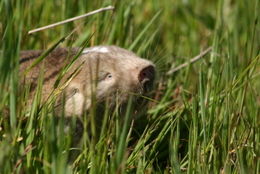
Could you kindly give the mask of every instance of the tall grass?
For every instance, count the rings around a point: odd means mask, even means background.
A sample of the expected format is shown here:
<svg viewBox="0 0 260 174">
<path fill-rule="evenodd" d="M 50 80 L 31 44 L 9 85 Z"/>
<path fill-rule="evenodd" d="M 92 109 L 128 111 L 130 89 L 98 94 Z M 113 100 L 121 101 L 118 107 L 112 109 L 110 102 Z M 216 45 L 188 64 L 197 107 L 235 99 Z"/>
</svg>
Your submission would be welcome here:
<svg viewBox="0 0 260 174">
<path fill-rule="evenodd" d="M 260 173 L 260 90 L 260 68 L 259 64 L 260 36 L 259 18 L 260 12 L 258 0 L 236 0 L 192 1 L 176 0 L 147 1 L 135 0 L 116 1 L 108 0 L 85 1 L 69 0 L 46 1 L 36 0 L 1 0 L 0 5 L 0 99 L 0 173 L 246 173 Z M 58 46 L 81 46 L 91 37 L 86 46 L 106 44 L 113 44 L 132 50 L 141 56 L 154 61 L 157 67 L 157 78 L 152 98 L 147 108 L 142 109 L 139 116 L 134 115 L 135 103 L 129 100 L 125 114 L 118 107 L 112 112 L 106 108 L 101 122 L 95 122 L 95 116 L 99 114 L 95 107 L 81 119 L 84 130 L 80 146 L 72 146 L 75 139 L 75 129 L 80 126 L 76 119 L 69 120 L 72 129 L 67 132 L 63 131 L 68 121 L 64 118 L 57 121 L 52 111 L 52 101 L 48 104 L 41 104 L 42 78 L 39 78 L 36 95 L 31 106 L 27 106 L 28 92 L 27 87 L 19 86 L 19 50 L 32 49 L 48 49 L 60 39 L 67 35 L 76 28 L 75 33 Z M 26 34 L 29 30 L 91 11 L 108 5 L 116 6 L 114 12 L 106 12 L 31 35 Z M 213 46 L 213 51 L 200 61 L 169 76 L 165 75 L 169 69 L 187 61 L 209 46 Z M 96 128 L 100 128 L 98 133 Z"/>
</svg>

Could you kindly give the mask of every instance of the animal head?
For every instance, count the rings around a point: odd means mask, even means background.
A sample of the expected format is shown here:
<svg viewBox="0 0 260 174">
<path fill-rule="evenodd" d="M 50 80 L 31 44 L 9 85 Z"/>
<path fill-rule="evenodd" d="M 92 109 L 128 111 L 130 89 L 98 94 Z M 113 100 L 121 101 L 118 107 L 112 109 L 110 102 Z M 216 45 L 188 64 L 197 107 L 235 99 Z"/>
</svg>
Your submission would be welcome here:
<svg viewBox="0 0 260 174">
<path fill-rule="evenodd" d="M 100 46 L 88 48 L 83 50 L 82 55 L 78 58 L 77 62 L 74 66 L 78 66 L 82 63 L 82 68 L 78 75 L 72 80 L 65 90 L 67 98 L 65 104 L 65 116 L 74 115 L 82 115 L 84 111 L 90 108 L 93 97 L 93 95 L 97 102 L 108 101 L 110 105 L 121 104 L 127 101 L 129 95 L 142 95 L 151 89 L 155 76 L 155 65 L 150 61 L 141 58 L 129 51 L 115 46 Z M 71 95 L 71 91 L 75 91 L 73 95 Z"/>
<path fill-rule="evenodd" d="M 63 80 L 64 81 L 80 67 L 79 71 L 67 85 L 62 94 L 58 97 L 57 106 L 57 111 L 60 111 L 61 107 L 60 100 L 65 101 L 64 106 L 65 116 L 78 115 L 82 115 L 84 111 L 88 110 L 93 102 L 94 97 L 98 103 L 108 101 L 111 107 L 116 104 L 121 104 L 127 101 L 129 95 L 142 95 L 147 92 L 148 92 L 152 85 L 155 75 L 155 65 L 150 61 L 141 58 L 132 52 L 116 46 L 97 46 L 84 49 L 67 73 Z M 21 78 L 21 83 L 25 82 L 31 84 L 31 96 L 28 101 L 32 101 L 34 95 L 40 74 L 44 74 L 42 93 L 43 100 L 46 100 L 52 93 L 56 78 L 62 68 L 68 64 L 78 54 L 79 50 L 78 48 L 67 49 L 63 48 L 57 48 L 48 55 L 43 61 L 32 68 L 26 76 Z M 34 59 L 42 55 L 43 51 L 22 51 L 20 61 L 20 72 L 24 71 L 33 63 Z"/>
</svg>

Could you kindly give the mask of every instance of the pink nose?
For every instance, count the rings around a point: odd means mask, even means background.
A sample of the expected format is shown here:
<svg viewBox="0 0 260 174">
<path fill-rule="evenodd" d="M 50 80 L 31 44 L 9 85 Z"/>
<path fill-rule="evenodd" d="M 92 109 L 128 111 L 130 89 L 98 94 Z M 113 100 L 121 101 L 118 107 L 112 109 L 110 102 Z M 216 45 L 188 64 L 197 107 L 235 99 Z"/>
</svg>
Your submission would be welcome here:
<svg viewBox="0 0 260 174">
<path fill-rule="evenodd" d="M 144 89 L 147 90 L 147 88 L 151 87 L 153 83 L 155 76 L 155 70 L 154 66 L 150 65 L 146 67 L 141 70 L 138 77 L 139 82 L 143 85 Z"/>
</svg>

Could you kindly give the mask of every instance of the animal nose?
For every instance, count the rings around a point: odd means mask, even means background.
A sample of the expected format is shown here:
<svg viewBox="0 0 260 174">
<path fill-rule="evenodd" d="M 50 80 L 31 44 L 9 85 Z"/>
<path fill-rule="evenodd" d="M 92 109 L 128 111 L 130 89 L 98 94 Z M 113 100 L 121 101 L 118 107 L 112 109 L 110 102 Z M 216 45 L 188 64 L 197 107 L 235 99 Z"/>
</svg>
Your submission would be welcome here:
<svg viewBox="0 0 260 174">
<path fill-rule="evenodd" d="M 141 70 L 138 77 L 139 82 L 142 84 L 145 90 L 149 90 L 147 88 L 151 87 L 153 83 L 155 76 L 155 70 L 154 66 L 150 65 L 146 67 Z"/>
</svg>

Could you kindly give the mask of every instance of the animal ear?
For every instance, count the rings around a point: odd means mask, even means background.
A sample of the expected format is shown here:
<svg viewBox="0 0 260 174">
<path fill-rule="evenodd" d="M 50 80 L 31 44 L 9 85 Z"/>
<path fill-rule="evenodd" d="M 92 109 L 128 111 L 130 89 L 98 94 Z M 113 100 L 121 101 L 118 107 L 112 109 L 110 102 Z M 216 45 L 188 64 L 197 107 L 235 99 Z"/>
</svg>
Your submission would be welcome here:
<svg viewBox="0 0 260 174">
<path fill-rule="evenodd" d="M 79 93 L 79 89 L 75 87 L 72 87 L 66 90 L 66 98 L 69 98 L 76 94 L 78 91 Z"/>
<path fill-rule="evenodd" d="M 75 94 L 79 92 L 79 89 L 75 87 L 69 87 L 61 93 L 57 100 L 56 105 L 55 103 L 55 108 L 58 108 L 58 110 L 61 110 L 63 105 L 64 107 L 66 102 L 66 101 L 73 97 Z"/>
</svg>

